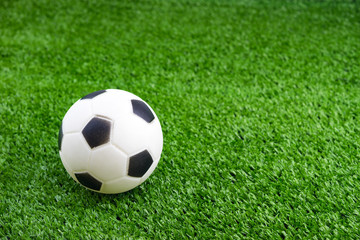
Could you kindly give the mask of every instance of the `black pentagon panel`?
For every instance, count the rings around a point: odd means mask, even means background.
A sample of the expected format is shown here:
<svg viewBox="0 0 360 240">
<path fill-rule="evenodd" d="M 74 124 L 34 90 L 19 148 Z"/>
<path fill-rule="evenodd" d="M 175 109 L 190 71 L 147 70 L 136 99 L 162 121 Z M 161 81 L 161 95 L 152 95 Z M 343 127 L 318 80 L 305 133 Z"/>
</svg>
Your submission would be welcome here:
<svg viewBox="0 0 360 240">
<path fill-rule="evenodd" d="M 59 151 L 61 151 L 61 148 L 63 136 L 62 124 L 61 124 L 58 136 L 58 143 Z"/>
<path fill-rule="evenodd" d="M 85 127 L 82 131 L 82 133 L 87 142 L 91 148 L 93 148 L 109 142 L 110 139 L 111 123 L 110 121 L 102 118 L 96 117 L 94 117 Z"/>
<path fill-rule="evenodd" d="M 102 185 L 102 183 L 90 175 L 90 174 L 86 172 L 84 173 L 75 173 L 75 175 L 78 181 L 84 186 L 93 190 L 100 191 L 100 189 Z"/>
<path fill-rule="evenodd" d="M 153 121 L 155 117 L 154 116 L 152 112 L 149 108 L 143 101 L 139 100 L 131 100 L 134 114 L 135 114 L 145 120 L 145 121 L 149 123 Z"/>
<path fill-rule="evenodd" d="M 141 152 L 131 157 L 130 156 L 129 164 L 128 175 L 134 177 L 142 177 L 148 170 L 151 166 L 153 162 L 153 160 L 150 154 L 147 150 L 145 150 Z"/>
<path fill-rule="evenodd" d="M 98 90 L 100 91 L 96 91 L 89 94 L 83 97 L 82 100 L 87 99 L 91 99 L 107 91 L 105 90 Z"/>
</svg>

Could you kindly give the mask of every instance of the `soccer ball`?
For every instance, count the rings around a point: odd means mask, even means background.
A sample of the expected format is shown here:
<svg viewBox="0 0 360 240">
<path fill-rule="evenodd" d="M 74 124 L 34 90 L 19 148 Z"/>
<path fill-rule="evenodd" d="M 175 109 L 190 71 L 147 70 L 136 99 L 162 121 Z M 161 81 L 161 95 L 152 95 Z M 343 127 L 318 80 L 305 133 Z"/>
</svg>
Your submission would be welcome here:
<svg viewBox="0 0 360 240">
<path fill-rule="evenodd" d="M 159 161 L 163 145 L 163 136 L 159 120 L 150 106 L 134 94 L 121 90 L 109 89 L 91 93 L 75 102 L 65 115 L 62 122 L 59 133 L 59 152 L 64 167 L 74 180 L 89 189 L 98 192 L 111 194 L 124 192 L 134 188 L 146 180 L 155 169 Z"/>
</svg>

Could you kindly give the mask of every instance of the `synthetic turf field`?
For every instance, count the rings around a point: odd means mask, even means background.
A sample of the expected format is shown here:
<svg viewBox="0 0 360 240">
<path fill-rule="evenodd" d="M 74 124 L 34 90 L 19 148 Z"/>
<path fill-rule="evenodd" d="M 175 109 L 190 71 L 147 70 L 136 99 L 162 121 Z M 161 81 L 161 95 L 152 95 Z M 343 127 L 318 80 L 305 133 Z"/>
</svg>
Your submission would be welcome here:
<svg viewBox="0 0 360 240">
<path fill-rule="evenodd" d="M 1 0 L 0 6 L 0 239 L 40 238 L 93 239 L 111 238 L 182 239 L 190 238 L 205 239 L 341 239 L 360 238 L 360 103 L 360 5 L 358 1 L 184 1 L 51 1 Z M 117 195 L 101 195 L 85 189 L 73 181 L 63 167 L 58 153 L 57 137 L 61 120 L 69 107 L 79 98 L 93 91 L 110 88 L 124 89 L 138 95 L 150 104 L 159 117 L 164 132 L 164 150 L 158 167 L 146 182 L 132 191 Z"/>
</svg>

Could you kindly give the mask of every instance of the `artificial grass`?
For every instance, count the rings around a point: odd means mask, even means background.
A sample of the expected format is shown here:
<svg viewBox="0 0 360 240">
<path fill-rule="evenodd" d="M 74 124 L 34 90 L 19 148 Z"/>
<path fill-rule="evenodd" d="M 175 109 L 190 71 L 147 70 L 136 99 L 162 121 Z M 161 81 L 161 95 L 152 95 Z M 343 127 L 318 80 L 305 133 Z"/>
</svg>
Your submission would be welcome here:
<svg viewBox="0 0 360 240">
<path fill-rule="evenodd" d="M 243 239 L 342 239 L 359 238 L 360 219 L 359 196 L 359 160 L 360 14 L 358 1 L 333 2 L 329 1 L 109 1 L 49 1 L 1 0 L 0 5 L 0 192 L 0 237 L 5 239 L 34 238 L 100 239 L 104 238 Z M 151 104 L 161 122 L 164 135 L 164 150 L 158 167 L 146 182 L 132 191 L 117 195 L 102 195 L 88 191 L 73 181 L 62 166 L 57 150 L 57 135 L 61 120 L 68 108 L 79 98 L 94 90 L 117 88 L 132 92 Z"/>
</svg>

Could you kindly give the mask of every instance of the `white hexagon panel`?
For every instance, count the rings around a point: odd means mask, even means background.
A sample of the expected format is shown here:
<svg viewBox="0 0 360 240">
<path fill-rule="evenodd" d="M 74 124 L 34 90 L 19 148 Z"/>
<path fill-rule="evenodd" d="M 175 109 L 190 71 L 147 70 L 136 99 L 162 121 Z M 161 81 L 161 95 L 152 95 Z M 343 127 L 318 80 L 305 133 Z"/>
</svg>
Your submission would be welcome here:
<svg viewBox="0 0 360 240">
<path fill-rule="evenodd" d="M 136 178 L 128 177 L 124 177 L 111 181 L 109 181 L 104 184 L 103 189 L 102 189 L 104 193 L 112 193 L 125 192 L 129 190 L 134 188 L 140 184 L 140 179 Z"/>
<path fill-rule="evenodd" d="M 61 126 L 63 134 L 75 132 L 80 132 L 88 121 L 93 117 L 92 108 L 92 104 L 90 101 L 86 101 L 78 100 L 68 111 L 64 117 L 62 122 L 62 126 Z"/>
<path fill-rule="evenodd" d="M 72 133 L 70 134 L 65 134 L 63 137 L 61 151 L 61 157 L 62 161 L 66 162 L 67 166 L 73 171 L 83 171 L 87 170 L 90 157 L 91 153 L 91 150 L 86 141 L 83 137 L 81 133 Z"/>
<path fill-rule="evenodd" d="M 149 177 L 156 167 L 159 161 L 163 145 L 163 138 L 160 123 L 155 113 L 148 104 L 134 94 L 122 90 L 110 89 L 90 93 L 78 101 L 69 109 L 64 118 L 59 133 L 59 146 L 60 156 L 66 169 L 73 178 L 82 185 L 91 190 L 103 193 L 118 193 L 127 191 L 139 185 Z"/>
<path fill-rule="evenodd" d="M 88 169 L 92 172 L 95 177 L 99 177 L 104 181 L 109 181 L 126 176 L 127 168 L 127 163 L 128 159 L 127 155 L 120 150 L 114 146 L 109 144 L 109 145 L 94 150 L 91 156 L 89 165 Z"/>
</svg>

